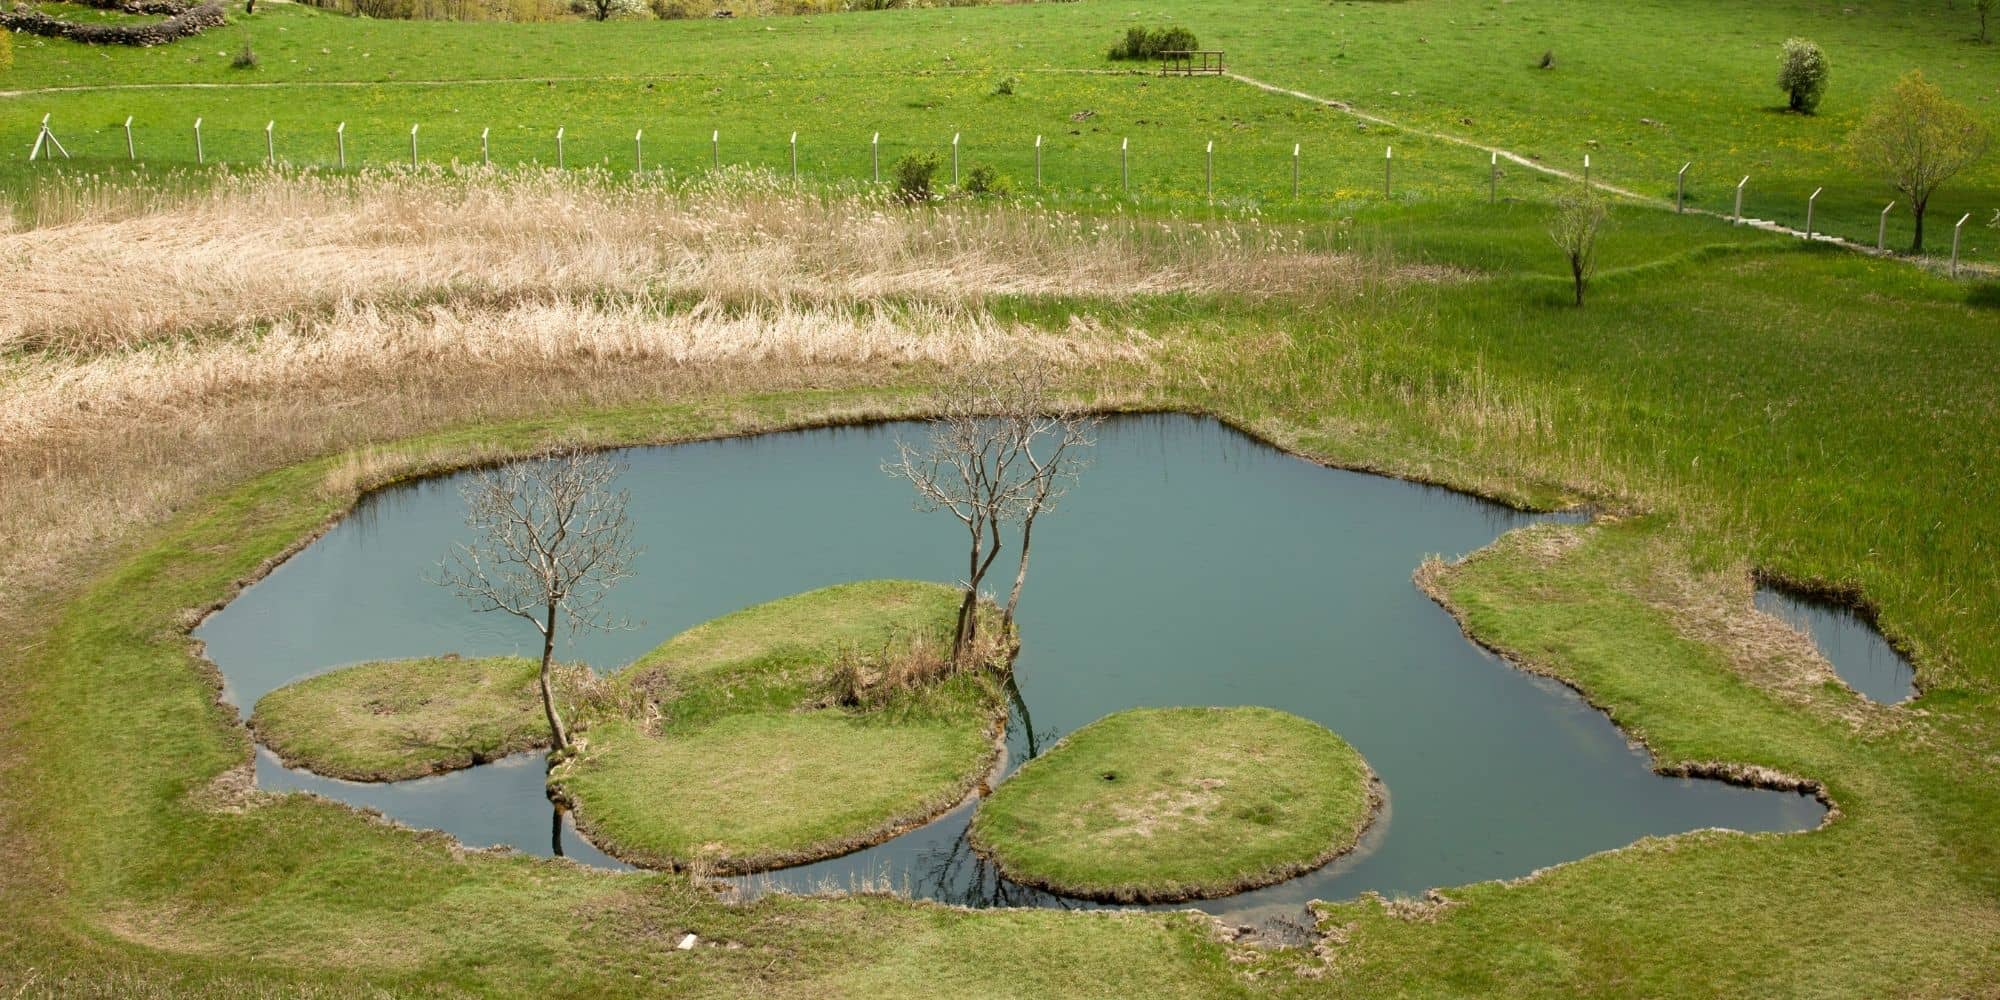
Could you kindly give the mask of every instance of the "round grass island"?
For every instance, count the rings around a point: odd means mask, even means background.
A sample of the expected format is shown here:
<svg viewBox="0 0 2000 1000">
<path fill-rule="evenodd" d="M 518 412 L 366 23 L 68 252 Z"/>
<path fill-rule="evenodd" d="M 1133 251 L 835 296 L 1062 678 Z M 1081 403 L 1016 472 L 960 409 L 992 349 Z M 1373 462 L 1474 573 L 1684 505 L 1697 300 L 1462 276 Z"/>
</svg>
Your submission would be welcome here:
<svg viewBox="0 0 2000 1000">
<path fill-rule="evenodd" d="M 1115 713 L 1079 729 L 1014 774 L 983 802 L 970 825 L 971 844 L 1014 881 L 1073 897 L 1121 903 L 1156 903 L 1225 896 L 1296 877 L 1353 849 L 1383 801 L 1379 782 L 1362 756 L 1335 733 L 1309 720 L 1267 708 L 1196 708 L 1136 709 Z"/>
<path fill-rule="evenodd" d="M 268 693 L 257 701 L 249 725 L 259 741 L 274 751 L 286 765 L 330 777 L 371 782 L 402 780 L 464 768 L 508 755 L 549 746 L 550 732 L 538 693 L 539 661 L 517 657 L 465 658 L 442 656 L 363 663 L 312 676 Z"/>
<path fill-rule="evenodd" d="M 578 745 L 550 773 L 550 794 L 572 810 L 578 829 L 604 852 L 638 866 L 741 874 L 806 863 L 873 845 L 945 813 L 983 785 L 1000 759 L 1006 705 L 1001 669 L 988 663 L 953 670 L 946 664 L 961 591 L 940 584 L 903 581 L 869 581 L 825 588 L 738 611 L 679 634 L 610 678 L 598 710 L 584 714 Z"/>
</svg>

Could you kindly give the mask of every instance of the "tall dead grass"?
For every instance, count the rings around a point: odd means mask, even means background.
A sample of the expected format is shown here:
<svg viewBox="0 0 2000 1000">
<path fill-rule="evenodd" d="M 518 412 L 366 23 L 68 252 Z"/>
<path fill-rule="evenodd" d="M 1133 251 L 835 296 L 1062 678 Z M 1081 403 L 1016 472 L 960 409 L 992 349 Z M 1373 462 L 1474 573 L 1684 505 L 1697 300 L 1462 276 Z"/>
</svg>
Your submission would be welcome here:
<svg viewBox="0 0 2000 1000">
<path fill-rule="evenodd" d="M 263 170 L 221 176 L 203 187 L 132 187 L 120 180 L 79 175 L 42 186 L 20 212 L 26 226 L 0 235 L 9 307 L 0 317 L 0 346 L 66 353 L 98 352 L 196 332 L 229 331 L 310 312 L 333 313 L 359 302 L 489 304 L 532 298 L 701 298 L 725 303 L 784 302 L 842 305 L 894 297 L 975 307 L 994 294 L 1118 297 L 1167 292 L 1322 295 L 1357 284 L 1374 269 L 1356 259 L 1310 251 L 1300 232 L 1237 224 L 1088 218 L 1053 210 L 957 203 L 915 210 L 887 204 L 879 194 L 797 193 L 765 173 L 726 171 L 694 181 L 578 172 L 431 169 L 336 176 Z"/>
</svg>

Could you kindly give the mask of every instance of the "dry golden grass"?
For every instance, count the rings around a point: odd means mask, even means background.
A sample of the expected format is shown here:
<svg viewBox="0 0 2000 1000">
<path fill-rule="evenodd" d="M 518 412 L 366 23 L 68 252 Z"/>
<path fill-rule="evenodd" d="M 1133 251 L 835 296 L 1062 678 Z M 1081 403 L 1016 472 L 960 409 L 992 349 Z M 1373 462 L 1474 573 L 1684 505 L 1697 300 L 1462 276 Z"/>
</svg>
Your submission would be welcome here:
<svg viewBox="0 0 2000 1000">
<path fill-rule="evenodd" d="M 335 177 L 262 171 L 227 176 L 198 191 L 139 190 L 89 177 L 51 184 L 25 209 L 27 227 L 0 236 L 10 308 L 0 319 L 0 345 L 66 352 L 100 351 L 195 331 L 234 330 L 311 311 L 338 312 L 360 303 L 511 303 L 519 300 L 597 297 L 848 304 L 897 298 L 970 306 L 998 294 L 1121 297 L 1173 291 L 1261 295 L 1352 286 L 1369 268 L 1350 258 L 1307 252 L 1297 232 L 1230 224 L 1088 219 L 1057 211 L 956 203 L 917 210 L 887 205 L 878 196 L 800 195 L 765 174 L 729 172 L 689 185 L 587 172 L 498 173 L 428 170 Z M 80 289 L 131 290 L 126 294 L 78 295 Z"/>
<path fill-rule="evenodd" d="M 1062 326 L 996 320 L 985 301 L 993 295 L 1060 295 L 1088 304 L 1164 292 L 1324 298 L 1407 278 L 1376 262 L 1309 252 L 1300 234 L 1252 225 L 1088 220 L 1044 209 L 957 203 L 910 211 L 861 192 L 795 194 L 766 174 L 728 173 L 687 186 L 597 174 L 428 170 L 339 177 L 255 171 L 179 188 L 82 177 L 44 186 L 0 228 L 0 416 L 0 578 L 1 606 L 61 579 L 74 560 L 163 521 L 196 497 L 265 469 L 457 425 L 772 390 L 920 386 L 951 366 L 1029 355 L 1054 363 L 1076 386 L 1121 398 L 1154 382 L 1164 352 L 1150 335 L 1109 326 L 1086 304 Z M 423 467 L 434 459 L 386 451 L 336 468 L 326 485 L 336 495 Z M 907 413 L 922 402 L 893 396 L 865 416 Z M 748 430 L 769 425 L 771 415 L 744 411 L 724 422 Z"/>
</svg>

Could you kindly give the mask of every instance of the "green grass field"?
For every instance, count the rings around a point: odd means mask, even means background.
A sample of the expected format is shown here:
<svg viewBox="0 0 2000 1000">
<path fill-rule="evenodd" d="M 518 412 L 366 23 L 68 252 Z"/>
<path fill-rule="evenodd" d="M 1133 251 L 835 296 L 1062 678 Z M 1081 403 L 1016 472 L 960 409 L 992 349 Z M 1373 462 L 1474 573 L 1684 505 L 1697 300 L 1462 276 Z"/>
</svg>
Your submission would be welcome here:
<svg viewBox="0 0 2000 1000">
<path fill-rule="evenodd" d="M 1164 8 L 1128 0 L 718 21 L 511 24 L 365 21 L 282 3 L 180 46 L 113 52 L 26 38 L 1 89 L 29 92 L 0 100 L 0 133 L 29 144 L 41 114 L 50 112 L 85 170 L 119 166 L 127 155 L 122 122 L 132 116 L 135 146 L 151 169 L 194 162 L 193 119 L 202 117 L 208 161 L 263 162 L 269 121 L 280 157 L 295 164 L 333 164 L 337 123 L 350 129 L 349 164 L 408 162 L 410 125 L 419 124 L 419 158 L 476 163 L 484 128 L 496 163 L 556 162 L 555 131 L 565 129 L 565 163 L 634 167 L 634 133 L 645 130 L 648 165 L 690 172 L 710 164 L 712 133 L 722 131 L 722 160 L 790 171 L 789 135 L 800 132 L 800 171 L 819 180 L 870 177 L 869 139 L 881 132 L 884 166 L 908 149 L 945 151 L 958 133 L 966 166 L 987 162 L 1032 188 L 1034 136 L 1045 135 L 1044 174 L 1050 196 L 1096 202 L 1123 195 L 1119 143 L 1133 141 L 1132 186 L 1139 200 L 1187 204 L 1206 192 L 1205 143 L 1215 141 L 1218 201 L 1282 214 L 1341 215 L 1345 203 L 1381 198 L 1385 147 L 1397 146 L 1398 199 L 1481 200 L 1488 185 L 1487 155 L 1220 79 L 1164 80 L 1146 74 L 1077 80 L 1076 72 L 1131 72 L 1102 54 L 1128 23 L 1185 23 L 1244 73 L 1426 130 L 1511 150 L 1571 172 L 1590 154 L 1595 178 L 1664 199 L 1687 161 L 1694 206 L 1729 213 L 1737 179 L 1749 174 L 1745 213 L 1800 227 L 1808 194 L 1823 186 L 1814 228 L 1873 244 L 1878 213 L 1896 194 L 1848 165 L 1839 147 L 1872 98 L 1903 72 L 1919 68 L 1994 124 L 2000 49 L 1973 43 L 1973 13 L 1915 0 L 1892 0 L 1849 9 L 1809 0 L 1753 4 L 1624 2 L 1614 17 L 1591 1 L 1351 3 L 1312 6 L 1196 0 Z M 1966 258 L 2000 260 L 2000 243 L 1984 225 L 2000 205 L 2000 157 L 1990 158 L 1944 191 L 1932 205 L 1932 252 L 1949 250 L 1948 224 L 1970 211 Z M 1797 33 L 1818 39 L 1834 62 L 1834 82 L 1818 117 L 1777 114 L 1776 48 Z M 1545 198 L 1552 183 L 1524 168 L 1507 168 L 1501 186 L 1506 197 Z M 261 56 L 254 71 L 228 65 L 247 40 Z M 1291 199 L 1291 148 L 1301 145 L 1301 199 Z M 1896 214 L 1888 238 L 1907 244 L 1909 218 Z M 1013 98 L 992 92 L 1009 75 L 1021 80 Z M 1543 51 L 1556 53 L 1554 70 L 1536 68 Z M 0 177 L 27 179 L 11 161 Z"/>
<path fill-rule="evenodd" d="M 1115 713 L 1079 729 L 1020 769 L 981 803 L 971 826 L 971 842 L 1012 879 L 1071 895 L 1103 900 L 1159 902 L 1216 897 L 1272 883 L 1318 866 L 1353 848 L 1380 804 L 1371 769 L 1355 749 L 1320 725 L 1272 708 L 1136 709 Z"/>
<path fill-rule="evenodd" d="M 1597 177 L 1659 196 L 1693 158 L 1697 205 L 1723 209 L 1726 183 L 1752 172 L 1750 214 L 1796 221 L 1816 185 L 1824 226 L 1871 241 L 1882 187 L 1845 166 L 1836 148 L 1869 93 L 1916 67 L 1992 121 L 2000 48 L 1972 44 L 1969 4 L 1539 0 L 1320 4 L 1087 2 L 729 22 L 524 25 L 369 22 L 278 4 L 192 45 L 110 53 L 22 38 L 2 89 L 118 87 L 0 97 L 1 187 L 30 202 L 43 167 L 20 162 L 39 116 L 50 111 L 87 171 L 117 170 L 125 114 L 139 116 L 151 180 L 183 164 L 183 122 L 205 115 L 221 157 L 254 162 L 270 119 L 287 159 L 327 161 L 338 120 L 371 162 L 407 154 L 408 122 L 423 117 L 422 156 L 467 159 L 486 120 L 513 159 L 549 158 L 560 125 L 573 163 L 622 166 L 635 129 L 660 167 L 699 169 L 710 129 L 727 126 L 726 157 L 780 170 L 792 128 L 816 191 L 863 175 L 866 134 L 882 129 L 885 154 L 965 133 L 965 157 L 1025 178 L 1033 133 L 1049 134 L 1049 199 L 1074 210 L 1203 220 L 1199 143 L 1216 138 L 1222 213 L 1299 225 L 1304 243 L 1438 276 L 1313 295 L 983 296 L 976 308 L 1028 330 L 1143 330 L 1159 353 L 1077 376 L 1076 390 L 1111 406 L 1210 412 L 1309 457 L 1537 505 L 1592 501 L 1606 520 L 1514 534 L 1463 563 L 1419 572 L 1475 638 L 1577 688 L 1671 770 L 1799 779 L 1820 786 L 1837 810 L 1820 831 L 1751 836 L 1714 831 L 1644 841 L 1514 882 L 1440 887 L 1445 903 L 1349 899 L 1320 908 L 1323 952 L 1239 948 L 1183 914 L 962 910 L 877 897 L 722 905 L 678 875 L 591 872 L 555 860 L 477 855 L 310 797 L 262 798 L 242 786 L 249 738 L 184 639 L 188 618 L 355 502 L 327 484 L 362 457 L 394 477 L 576 440 L 631 445 L 924 412 L 937 370 L 921 365 L 727 379 L 634 402 L 551 378 L 542 398 L 357 441 L 330 432 L 303 458 L 226 476 L 166 519 L 105 542 L 7 618 L 0 686 L 0 985 L 25 995 L 431 995 L 1102 996 L 1990 997 L 2000 992 L 2000 470 L 2000 317 L 1994 285 L 1634 205 L 1615 210 L 1590 304 L 1572 309 L 1544 228 L 1552 182 L 1509 171 L 1500 206 L 1484 207 L 1485 156 L 1225 81 L 1084 75 L 1126 23 L 1187 23 L 1245 74 L 1567 167 L 1591 151 Z M 1873 706 L 1832 682 L 1810 651 L 1749 613 L 1753 571 L 1859 600 L 1915 662 L 1921 695 L 1903 707 Z M 1775 51 L 1789 34 L 1815 37 L 1834 59 L 1834 86 L 1819 118 L 1776 115 Z M 1939 196 L 1935 219 L 2000 205 L 1999 156 Z M 1384 201 L 1373 186 L 1390 140 L 1411 194 Z M 1139 198 L 1119 197 L 1116 141 L 1130 132 Z M 1305 143 L 1307 199 L 1290 201 L 1288 153 Z M 263 59 L 255 72 L 226 66 L 248 35 Z M 1968 253 L 1996 260 L 1992 230 L 1968 228 Z"/>
</svg>

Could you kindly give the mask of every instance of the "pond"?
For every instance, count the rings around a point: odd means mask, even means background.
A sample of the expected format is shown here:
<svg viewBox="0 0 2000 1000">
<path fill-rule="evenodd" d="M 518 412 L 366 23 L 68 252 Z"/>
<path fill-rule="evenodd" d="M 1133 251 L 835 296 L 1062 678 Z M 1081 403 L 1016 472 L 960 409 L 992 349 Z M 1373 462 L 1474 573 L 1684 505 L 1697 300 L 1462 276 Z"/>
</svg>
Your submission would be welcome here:
<svg viewBox="0 0 2000 1000">
<path fill-rule="evenodd" d="M 1882 704 L 1897 704 L 1917 694 L 1914 666 L 1891 646 L 1875 626 L 1851 608 L 1809 598 L 1761 583 L 1755 593 L 1756 607 L 1779 618 L 1809 637 L 1838 675 L 1853 691 Z"/>
<path fill-rule="evenodd" d="M 1245 920 L 1295 913 L 1306 899 L 1420 893 L 1428 888 L 1515 876 L 1652 836 L 1715 826 L 1750 831 L 1811 829 L 1824 811 L 1811 797 L 1652 774 L 1646 754 L 1565 686 L 1517 671 L 1465 639 L 1454 620 L 1416 588 L 1410 576 L 1426 554 L 1462 555 L 1538 518 L 1450 491 L 1308 464 L 1204 419 L 1159 415 L 1107 421 L 1080 487 L 1038 525 L 1034 565 L 1020 614 L 1023 641 L 1010 734 L 1010 767 L 1095 718 L 1133 706 L 1268 705 L 1325 723 L 1362 751 L 1385 783 L 1390 803 L 1357 852 L 1290 882 L 1197 906 Z M 880 471 L 899 437 L 917 439 L 921 424 L 779 434 L 622 452 L 637 538 L 646 550 L 611 600 L 638 628 L 577 639 L 563 654 L 612 671 L 679 631 L 736 609 L 841 581 L 891 577 L 953 581 L 964 543 L 956 521 L 913 511 L 908 487 Z M 231 700 L 246 711 L 263 693 L 308 675 L 363 660 L 441 654 L 537 653 L 535 632 L 512 618 L 476 614 L 424 577 L 465 529 L 457 480 L 447 477 L 383 491 L 199 627 Z M 266 788 L 307 788 L 483 845 L 610 863 L 567 829 L 540 792 L 540 754 L 394 786 L 353 785 L 295 773 L 260 754 L 257 780 Z M 967 805 L 921 829 L 846 857 L 740 880 L 747 891 L 875 885 L 970 905 L 1076 905 L 1000 881 L 964 847 Z"/>
</svg>

